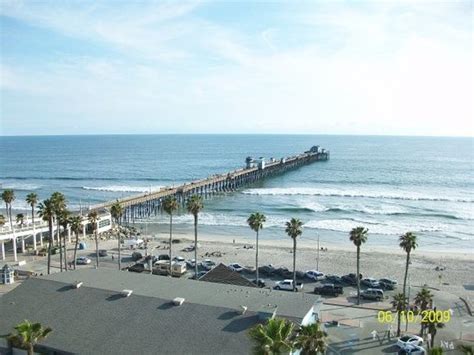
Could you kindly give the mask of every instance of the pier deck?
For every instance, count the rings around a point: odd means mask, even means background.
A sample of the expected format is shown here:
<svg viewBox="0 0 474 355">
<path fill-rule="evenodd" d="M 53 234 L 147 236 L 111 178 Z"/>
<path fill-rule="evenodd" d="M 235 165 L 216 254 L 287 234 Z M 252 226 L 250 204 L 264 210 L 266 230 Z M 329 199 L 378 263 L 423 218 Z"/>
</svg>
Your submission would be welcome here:
<svg viewBox="0 0 474 355">
<path fill-rule="evenodd" d="M 173 195 L 180 203 L 184 204 L 189 197 L 193 195 L 198 195 L 207 196 L 214 193 L 233 191 L 241 187 L 255 182 L 267 177 L 279 174 L 292 169 L 315 162 L 328 160 L 330 152 L 316 146 L 307 151 L 298 155 L 266 162 L 261 158 L 256 161 L 251 158 L 247 158 L 247 167 L 235 170 L 227 173 L 214 175 L 207 178 L 190 182 L 174 187 L 165 187 L 149 193 L 131 196 L 91 206 L 90 210 L 99 210 L 109 209 L 112 205 L 118 201 L 124 209 L 124 213 L 122 218 L 122 222 L 132 222 L 139 218 L 145 218 L 159 213 L 162 207 L 163 200 Z"/>
</svg>

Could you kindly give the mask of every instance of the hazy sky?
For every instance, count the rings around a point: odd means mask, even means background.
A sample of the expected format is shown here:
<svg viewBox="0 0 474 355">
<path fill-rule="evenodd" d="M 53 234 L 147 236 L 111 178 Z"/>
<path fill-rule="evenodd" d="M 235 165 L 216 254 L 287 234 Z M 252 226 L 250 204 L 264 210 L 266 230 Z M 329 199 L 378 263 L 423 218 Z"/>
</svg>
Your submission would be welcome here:
<svg viewBox="0 0 474 355">
<path fill-rule="evenodd" d="M 453 135 L 473 136 L 473 1 L 393 1 L 363 2 L 359 1 L 255 2 L 222 1 L 218 2 L 112 1 L 1 1 L 1 52 L 0 133 L 4 135 L 109 133 L 283 133 Z"/>
</svg>

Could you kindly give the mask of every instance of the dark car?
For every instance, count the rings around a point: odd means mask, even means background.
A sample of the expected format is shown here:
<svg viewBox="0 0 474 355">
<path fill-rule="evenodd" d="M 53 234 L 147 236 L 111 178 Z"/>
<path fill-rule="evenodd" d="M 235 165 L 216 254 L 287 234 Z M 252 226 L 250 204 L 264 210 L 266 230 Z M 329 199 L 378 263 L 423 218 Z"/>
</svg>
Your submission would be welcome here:
<svg viewBox="0 0 474 355">
<path fill-rule="evenodd" d="M 305 277 L 305 273 L 301 271 L 296 271 L 296 278 L 299 279 L 304 279 Z"/>
<path fill-rule="evenodd" d="M 253 281 L 252 279 L 252 283 L 256 285 L 259 287 L 261 287 L 261 288 L 266 286 L 266 284 L 264 280 L 260 279 L 258 281 L 258 286 L 257 283 L 255 278 Z"/>
<path fill-rule="evenodd" d="M 337 296 L 343 293 L 343 289 L 342 286 L 340 286 L 332 284 L 324 284 L 321 286 L 317 286 L 313 289 L 315 294 L 326 295 Z"/>
<path fill-rule="evenodd" d="M 355 273 L 350 273 L 346 275 L 343 275 L 341 278 L 343 282 L 349 285 L 356 285 L 357 283 L 357 278 Z M 360 279 L 362 279 L 362 274 L 359 274 Z"/>
<path fill-rule="evenodd" d="M 275 268 L 271 265 L 265 265 L 258 268 L 260 274 L 267 275 L 267 276 L 271 275 L 275 273 Z"/>
<path fill-rule="evenodd" d="M 158 256 L 158 260 L 170 260 L 170 258 L 168 254 L 161 254 Z"/>
<path fill-rule="evenodd" d="M 380 288 L 384 290 L 393 290 L 395 289 L 395 285 L 389 282 L 384 281 L 380 280 L 379 283 Z"/>
<path fill-rule="evenodd" d="M 108 255 L 107 250 L 103 249 L 99 250 L 99 255 L 100 257 L 104 257 Z"/>
<path fill-rule="evenodd" d="M 138 263 L 133 265 L 128 268 L 128 271 L 132 272 L 136 272 L 140 273 L 144 271 L 145 269 L 145 268 L 144 264 Z"/>
<path fill-rule="evenodd" d="M 341 277 L 336 275 L 326 275 L 325 280 L 335 284 L 341 284 L 343 282 Z"/>
<path fill-rule="evenodd" d="M 142 255 L 140 252 L 133 252 L 131 256 L 133 261 L 137 261 L 141 259 L 142 259 L 143 256 Z"/>
</svg>

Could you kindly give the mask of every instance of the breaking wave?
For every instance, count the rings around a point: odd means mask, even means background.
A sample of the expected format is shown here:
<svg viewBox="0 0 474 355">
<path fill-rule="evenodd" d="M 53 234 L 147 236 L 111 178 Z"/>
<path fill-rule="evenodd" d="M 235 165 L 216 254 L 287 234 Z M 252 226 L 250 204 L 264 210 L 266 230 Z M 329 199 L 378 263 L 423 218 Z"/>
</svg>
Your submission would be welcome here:
<svg viewBox="0 0 474 355">
<path fill-rule="evenodd" d="M 448 198 L 423 195 L 413 192 L 391 192 L 389 191 L 381 192 L 338 190 L 334 189 L 312 188 L 262 188 L 260 189 L 249 189 L 242 191 L 243 194 L 254 195 L 299 195 L 322 196 L 338 197 L 361 198 L 387 199 L 421 201 L 446 201 L 470 203 L 474 202 L 474 199 L 464 199 Z"/>
</svg>

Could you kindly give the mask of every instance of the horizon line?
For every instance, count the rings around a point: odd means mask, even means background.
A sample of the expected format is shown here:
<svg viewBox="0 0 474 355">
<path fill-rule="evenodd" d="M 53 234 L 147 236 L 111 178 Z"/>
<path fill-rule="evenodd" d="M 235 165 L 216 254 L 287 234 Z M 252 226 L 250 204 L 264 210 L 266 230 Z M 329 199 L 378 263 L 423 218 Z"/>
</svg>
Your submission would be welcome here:
<svg viewBox="0 0 474 355">
<path fill-rule="evenodd" d="M 469 138 L 473 139 L 474 135 L 465 135 L 467 136 L 459 135 L 450 136 L 436 135 L 413 135 L 391 134 L 354 134 L 346 133 L 342 134 L 332 133 L 94 133 L 72 134 L 64 133 L 66 134 L 42 134 L 6 135 L 0 134 L 0 138 L 19 138 L 23 137 L 27 138 L 32 137 L 70 137 L 93 136 L 189 136 L 193 135 L 198 136 L 271 136 L 335 136 L 381 137 L 406 137 L 429 138 Z"/>
</svg>

